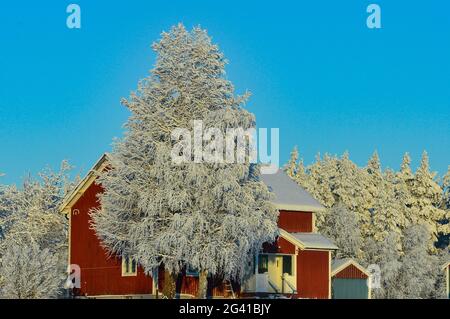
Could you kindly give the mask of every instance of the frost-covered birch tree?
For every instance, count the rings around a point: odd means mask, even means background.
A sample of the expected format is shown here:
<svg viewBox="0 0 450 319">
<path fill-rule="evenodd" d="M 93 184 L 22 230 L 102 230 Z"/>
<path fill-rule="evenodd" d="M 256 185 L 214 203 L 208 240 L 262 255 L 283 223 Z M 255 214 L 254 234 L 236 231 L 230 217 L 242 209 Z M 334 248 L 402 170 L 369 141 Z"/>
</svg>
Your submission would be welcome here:
<svg viewBox="0 0 450 319">
<path fill-rule="evenodd" d="M 61 284 L 64 279 L 64 274 L 58 267 L 58 256 L 47 249 L 43 249 L 35 243 L 20 243 L 8 241 L 5 248 L 4 253 L 0 262 L 0 298 L 13 299 L 32 299 L 53 298 L 57 297 L 61 288 Z"/>
<path fill-rule="evenodd" d="M 411 299 L 424 298 L 430 298 L 433 294 L 438 276 L 440 272 L 440 266 L 438 257 L 429 253 L 429 242 L 431 236 L 427 228 L 423 225 L 416 225 L 410 227 L 405 230 L 403 240 L 403 253 L 401 266 L 399 270 L 396 284 L 401 293 L 400 298 L 407 298 Z"/>
<path fill-rule="evenodd" d="M 321 233 L 329 238 L 340 248 L 336 253 L 336 258 L 347 258 L 347 257 L 359 259 L 362 257 L 362 238 L 360 233 L 357 215 L 353 212 L 348 211 L 342 203 L 338 203 L 330 209 L 325 220 L 320 229 Z"/>
<path fill-rule="evenodd" d="M 171 137 L 175 129 L 185 129 L 193 133 L 194 121 L 202 119 L 204 128 L 214 128 L 225 136 L 227 128 L 241 128 L 245 130 L 255 127 L 255 117 L 242 107 L 249 95 L 237 96 L 231 83 L 225 76 L 225 66 L 227 62 L 217 45 L 213 44 L 206 31 L 197 27 L 188 32 L 181 24 L 163 33 L 159 42 L 152 45 L 158 59 L 150 75 L 139 83 L 138 90 L 122 103 L 132 112 L 126 124 L 125 137 L 116 143 L 110 157 L 111 169 L 100 175 L 100 181 L 105 190 L 100 198 L 102 210 L 92 212 L 93 226 L 99 238 L 110 253 L 134 258 L 149 272 L 162 265 L 173 277 L 186 267 L 197 269 L 200 274 L 199 297 L 206 297 L 206 279 L 212 275 L 240 279 L 245 275 L 246 265 L 265 241 L 272 241 L 277 233 L 277 212 L 270 203 L 270 194 L 267 188 L 259 179 L 259 167 L 248 162 L 236 163 L 203 160 L 199 161 L 187 149 L 180 152 L 189 159 L 181 163 L 175 163 L 170 156 L 175 142 Z M 217 147 L 215 155 L 224 153 Z M 203 140 L 203 146 L 207 146 L 208 141 Z"/>
<path fill-rule="evenodd" d="M 380 287 L 373 290 L 373 296 L 378 299 L 387 299 L 398 298 L 402 293 L 400 289 L 402 288 L 397 285 L 397 280 L 401 266 L 401 240 L 399 234 L 391 232 L 381 241 L 376 241 L 371 238 L 367 238 L 364 251 L 366 256 L 366 264 L 375 264 L 379 266 L 381 271 L 381 278 Z"/>
<path fill-rule="evenodd" d="M 33 276 L 34 283 L 30 282 L 30 290 L 39 281 L 44 287 L 48 281 L 56 277 L 62 287 L 63 279 L 67 265 L 67 220 L 59 211 L 59 207 L 64 197 L 73 185 L 68 176 L 68 172 L 72 167 L 64 160 L 58 173 L 48 169 L 41 171 L 38 179 L 31 177 L 26 178 L 21 187 L 12 186 L 4 186 L 0 192 L 0 225 L 1 229 L 0 246 L 0 259 L 8 258 L 27 259 L 31 263 L 30 256 L 34 256 L 41 251 L 45 251 L 45 257 L 51 254 L 52 258 L 48 258 L 49 267 L 57 271 L 51 271 L 52 277 L 45 275 L 42 271 Z M 1 285 L 8 285 L 12 287 L 20 280 L 18 272 L 1 272 L 0 277 Z M 21 290 L 21 296 L 34 296 L 35 292 Z M 32 271 L 33 266 L 23 271 Z M 48 297 L 53 296 L 53 292 L 49 292 Z M 24 249 L 26 247 L 34 247 L 30 250 Z M 24 290 L 26 286 L 21 285 Z"/>
</svg>

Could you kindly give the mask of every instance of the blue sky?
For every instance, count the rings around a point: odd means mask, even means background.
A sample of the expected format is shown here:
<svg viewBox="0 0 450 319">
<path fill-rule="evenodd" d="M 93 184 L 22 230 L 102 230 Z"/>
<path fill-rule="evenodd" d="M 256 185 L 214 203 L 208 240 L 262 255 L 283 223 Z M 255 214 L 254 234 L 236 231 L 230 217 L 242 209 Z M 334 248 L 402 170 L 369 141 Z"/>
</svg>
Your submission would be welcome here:
<svg viewBox="0 0 450 319">
<path fill-rule="evenodd" d="M 66 7 L 70 1 L 1 1 L 0 13 L 0 171 L 8 174 L 0 180 L 4 183 L 16 183 L 29 172 L 34 173 L 48 165 L 56 168 L 62 159 L 68 159 L 80 170 L 85 172 L 102 152 L 110 150 L 112 138 L 122 134 L 122 126 L 129 113 L 119 102 L 121 97 L 127 97 L 152 66 L 155 58 L 149 44 L 159 38 L 160 32 L 181 21 L 189 28 L 198 24 L 207 29 L 230 62 L 226 72 L 239 93 L 249 89 L 253 94 L 246 108 L 256 114 L 258 127 L 279 127 L 281 162 L 286 161 L 293 146 L 297 145 L 306 162 L 310 163 L 318 152 L 340 154 L 347 150 L 357 164 L 364 165 L 374 150 L 378 150 L 384 167 L 398 168 L 403 152 L 410 152 L 415 167 L 424 148 L 429 152 L 432 168 L 442 174 L 450 163 L 450 4 L 446 1 L 288 1 L 129 1 L 123 2 L 74 0 L 82 9 L 82 29 L 72 30 L 66 27 Z M 381 6 L 382 30 L 371 30 L 366 27 L 366 6 L 373 2 Z"/>
</svg>

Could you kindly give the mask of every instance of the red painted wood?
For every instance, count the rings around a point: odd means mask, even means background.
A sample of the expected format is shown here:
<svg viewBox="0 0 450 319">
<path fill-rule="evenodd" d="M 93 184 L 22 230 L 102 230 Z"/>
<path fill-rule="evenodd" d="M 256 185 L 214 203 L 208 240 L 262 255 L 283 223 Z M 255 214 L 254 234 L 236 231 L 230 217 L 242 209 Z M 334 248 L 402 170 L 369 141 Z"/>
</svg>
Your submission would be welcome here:
<svg viewBox="0 0 450 319">
<path fill-rule="evenodd" d="M 178 276 L 176 287 L 176 292 L 180 294 L 184 294 L 189 295 L 196 297 L 198 294 L 199 282 L 199 278 L 195 276 L 186 275 L 184 271 Z M 225 291 L 225 287 L 223 279 L 224 278 L 217 277 L 213 278 L 208 278 L 207 295 L 217 297 L 228 297 L 228 292 Z M 159 271 L 158 280 L 159 289 L 160 291 L 164 288 L 165 274 L 163 267 L 161 267 Z M 232 283 L 236 296 L 238 291 L 240 291 L 240 286 L 236 283 Z"/>
<path fill-rule="evenodd" d="M 349 265 L 334 276 L 335 278 L 352 279 L 367 279 L 368 277 L 365 273 L 361 271 L 356 267 L 353 265 Z"/>
<path fill-rule="evenodd" d="M 194 295 L 192 296 L 197 296 L 198 292 L 199 282 L 198 277 L 190 276 L 183 275 L 181 279 L 181 286 L 177 290 L 183 294 Z"/>
<path fill-rule="evenodd" d="M 81 288 L 75 290 L 75 294 L 83 296 L 143 294 L 150 294 L 152 291 L 152 279 L 144 274 L 142 268 L 138 266 L 138 271 L 137 276 L 122 277 L 121 272 L 121 260 L 118 258 L 107 258 L 105 250 L 101 247 L 100 242 L 95 233 L 90 227 L 90 217 L 88 214 L 90 210 L 99 206 L 96 195 L 102 192 L 102 187 L 93 183 L 73 206 L 71 214 L 70 249 L 70 263 L 79 265 L 81 269 Z"/>
<path fill-rule="evenodd" d="M 279 227 L 289 232 L 295 233 L 296 232 L 313 232 L 313 213 L 309 212 L 301 212 L 287 211 L 281 210 L 279 215 L 278 224 Z"/>
<path fill-rule="evenodd" d="M 297 258 L 297 285 L 298 297 L 303 298 L 312 298 L 325 299 L 329 298 L 329 277 L 330 273 L 329 260 L 329 252 L 325 251 L 314 251 L 304 250 L 299 252 Z"/>
<path fill-rule="evenodd" d="M 263 246 L 263 253 L 271 253 L 290 254 L 295 254 L 295 245 L 292 244 L 280 236 L 274 243 L 264 243 Z"/>
</svg>

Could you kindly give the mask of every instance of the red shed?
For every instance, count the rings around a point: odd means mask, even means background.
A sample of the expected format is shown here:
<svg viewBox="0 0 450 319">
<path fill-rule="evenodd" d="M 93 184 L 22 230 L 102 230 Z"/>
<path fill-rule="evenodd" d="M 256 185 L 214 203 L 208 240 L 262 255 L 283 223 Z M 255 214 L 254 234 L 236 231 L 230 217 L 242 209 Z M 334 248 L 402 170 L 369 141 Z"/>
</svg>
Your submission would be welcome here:
<svg viewBox="0 0 450 319">
<path fill-rule="evenodd" d="M 370 276 L 368 271 L 351 258 L 346 258 L 344 259 L 335 259 L 332 264 L 332 295 L 333 299 L 371 299 Z"/>
</svg>

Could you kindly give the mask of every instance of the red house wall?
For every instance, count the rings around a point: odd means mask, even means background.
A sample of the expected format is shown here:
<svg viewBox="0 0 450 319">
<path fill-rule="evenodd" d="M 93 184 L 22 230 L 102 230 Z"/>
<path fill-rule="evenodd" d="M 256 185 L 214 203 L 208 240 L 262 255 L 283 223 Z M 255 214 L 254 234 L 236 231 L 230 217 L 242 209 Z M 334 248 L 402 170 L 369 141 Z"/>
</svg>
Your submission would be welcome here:
<svg viewBox="0 0 450 319">
<path fill-rule="evenodd" d="M 100 242 L 95 233 L 90 227 L 89 223 L 90 219 L 88 214 L 91 209 L 99 206 L 96 195 L 102 192 L 102 188 L 94 182 L 84 193 L 74 205 L 71 212 L 70 243 L 70 263 L 79 265 L 81 270 L 81 288 L 74 291 L 79 296 L 117 295 L 140 294 L 148 294 L 152 293 L 152 278 L 144 274 L 142 268 L 138 266 L 138 271 L 137 276 L 122 277 L 121 272 L 121 260 L 118 258 L 107 258 L 105 250 L 101 247 Z"/>
<path fill-rule="evenodd" d="M 273 243 L 264 243 L 263 246 L 263 252 L 266 253 L 271 253 L 290 254 L 295 254 L 295 245 L 292 244 L 283 238 L 282 237 L 278 237 L 278 239 Z"/>
<path fill-rule="evenodd" d="M 325 299 L 329 298 L 330 269 L 329 258 L 329 251 L 322 251 L 304 250 L 299 252 L 297 258 L 297 285 L 298 297 L 303 298 L 312 298 Z"/>
<path fill-rule="evenodd" d="M 352 279 L 366 279 L 369 277 L 368 276 L 353 265 L 349 265 L 349 266 L 345 268 L 338 273 L 334 276 L 335 278 Z"/>
<path fill-rule="evenodd" d="M 309 212 L 299 212 L 287 211 L 281 210 L 279 215 L 278 224 L 279 227 L 287 231 L 292 233 L 299 232 L 313 232 L 313 213 Z"/>
<path fill-rule="evenodd" d="M 197 296 L 199 287 L 199 278 L 196 276 L 186 275 L 184 271 L 178 276 L 176 285 L 176 289 L 177 293 L 190 295 Z M 207 294 L 208 296 L 219 297 L 228 296 L 228 292 L 225 291 L 225 287 L 222 279 L 218 278 L 208 278 Z M 158 279 L 159 291 L 164 287 L 165 277 L 165 273 L 163 267 L 159 269 Z M 233 288 L 236 295 L 240 289 L 239 285 L 233 282 Z"/>
</svg>

